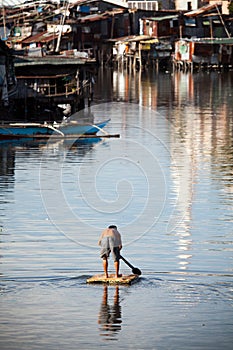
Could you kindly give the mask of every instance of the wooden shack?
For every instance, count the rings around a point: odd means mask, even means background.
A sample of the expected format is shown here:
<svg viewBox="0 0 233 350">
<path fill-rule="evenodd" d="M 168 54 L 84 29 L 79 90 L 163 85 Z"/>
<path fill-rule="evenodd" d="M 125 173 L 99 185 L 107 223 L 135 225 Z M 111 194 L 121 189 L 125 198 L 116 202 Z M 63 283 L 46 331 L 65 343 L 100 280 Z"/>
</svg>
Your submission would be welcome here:
<svg viewBox="0 0 233 350">
<path fill-rule="evenodd" d="M 173 63 L 175 68 L 178 69 L 184 70 L 203 67 L 214 68 L 225 67 L 229 67 L 233 65 L 233 38 L 224 38 L 218 39 L 201 38 L 197 39 L 181 39 L 175 43 L 175 50 Z"/>
<path fill-rule="evenodd" d="M 74 56 L 70 57 L 68 56 L 54 55 L 56 56 L 34 57 L 29 56 L 21 57 L 17 57 L 15 61 L 15 72 L 18 83 L 18 93 L 14 101 L 16 111 L 15 115 L 22 119 L 30 121 L 60 121 L 64 116 L 68 116 L 64 110 L 69 110 L 69 115 L 84 108 L 86 103 L 90 105 L 93 95 L 93 81 L 95 73 L 96 64 L 95 60 L 83 59 Z"/>
<path fill-rule="evenodd" d="M 141 25 L 141 29 L 140 34 L 152 36 L 158 39 L 173 39 L 173 40 L 179 37 L 179 24 L 178 15 L 169 15 L 165 16 L 159 15 L 161 16 L 142 18 L 140 21 Z"/>
<path fill-rule="evenodd" d="M 11 51 L 5 43 L 4 41 L 0 40 L 0 101 L 1 113 L 1 117 L 3 117 L 8 114 L 8 108 L 10 104 L 10 99 L 15 96 L 16 92 L 17 84 L 15 76 L 13 58 Z"/>
</svg>

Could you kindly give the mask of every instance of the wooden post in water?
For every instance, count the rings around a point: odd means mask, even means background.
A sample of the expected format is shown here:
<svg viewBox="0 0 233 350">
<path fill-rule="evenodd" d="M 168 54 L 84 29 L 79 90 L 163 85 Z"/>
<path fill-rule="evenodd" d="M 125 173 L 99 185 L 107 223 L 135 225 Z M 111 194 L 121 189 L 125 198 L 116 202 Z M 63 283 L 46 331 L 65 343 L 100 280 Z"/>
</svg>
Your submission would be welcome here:
<svg viewBox="0 0 233 350">
<path fill-rule="evenodd" d="M 156 73 L 160 72 L 159 71 L 159 60 L 160 59 L 156 58 Z"/>
<path fill-rule="evenodd" d="M 139 43 L 139 65 L 141 70 L 142 61 L 141 58 L 141 48 L 142 46 L 140 42 Z"/>
</svg>

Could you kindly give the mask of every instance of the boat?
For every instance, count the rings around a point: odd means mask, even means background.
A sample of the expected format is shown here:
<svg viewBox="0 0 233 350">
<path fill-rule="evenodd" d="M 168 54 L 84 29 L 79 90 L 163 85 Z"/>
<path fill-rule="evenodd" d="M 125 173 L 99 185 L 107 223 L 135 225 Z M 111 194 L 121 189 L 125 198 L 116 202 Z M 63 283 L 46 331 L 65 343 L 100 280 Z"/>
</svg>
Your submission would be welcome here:
<svg viewBox="0 0 233 350">
<path fill-rule="evenodd" d="M 89 134 L 90 135 L 95 135 L 106 126 L 110 119 L 96 123 L 95 124 L 74 122 L 68 122 L 48 124 L 49 123 L 14 123 L 0 124 L 0 140 L 6 140 L 30 138 L 48 138 L 52 137 L 59 138 L 68 138 L 66 137 L 78 138 L 81 136 L 86 135 L 87 138 Z"/>
<path fill-rule="evenodd" d="M 96 135 L 97 132 L 102 130 L 110 120 L 111 119 L 106 120 L 95 124 L 91 124 L 87 123 L 88 124 L 78 122 L 76 121 L 72 121 L 59 124 L 58 125 L 54 124 L 54 128 L 55 128 L 57 132 L 60 132 L 66 136 L 81 135 Z"/>
<path fill-rule="evenodd" d="M 54 130 L 49 125 L 37 123 L 10 123 L 8 124 L 1 124 L 0 127 L 0 139 L 2 140 L 19 139 L 23 138 L 44 137 L 49 136 L 53 134 Z"/>
<path fill-rule="evenodd" d="M 95 275 L 91 277 L 87 278 L 86 282 L 89 284 L 91 283 L 98 284 L 115 284 L 131 285 L 131 284 L 136 282 L 139 281 L 139 275 L 135 274 L 126 275 L 122 275 L 121 277 L 116 278 L 114 274 L 110 274 L 108 278 L 104 277 L 106 276 L 102 274 L 100 275 Z"/>
</svg>

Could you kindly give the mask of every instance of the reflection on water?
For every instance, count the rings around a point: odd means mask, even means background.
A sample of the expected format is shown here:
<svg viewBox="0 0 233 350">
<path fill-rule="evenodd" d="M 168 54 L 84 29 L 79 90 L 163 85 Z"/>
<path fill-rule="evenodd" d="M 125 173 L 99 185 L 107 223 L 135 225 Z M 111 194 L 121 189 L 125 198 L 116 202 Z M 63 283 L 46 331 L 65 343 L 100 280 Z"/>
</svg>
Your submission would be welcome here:
<svg viewBox="0 0 233 350">
<path fill-rule="evenodd" d="M 178 118 L 177 107 L 181 108 L 192 105 L 198 108 L 205 116 L 205 109 L 210 111 L 213 107 L 213 113 L 217 113 L 219 107 L 219 112 L 230 112 L 233 110 L 229 104 L 229 99 L 231 99 L 233 94 L 232 89 L 233 72 L 221 73 L 213 71 L 208 73 L 202 72 L 196 74 L 179 72 L 169 73 L 170 72 L 158 74 L 153 70 L 134 72 L 103 70 L 100 69 L 94 97 L 97 102 L 102 101 L 121 101 L 138 103 L 139 105 L 151 108 L 155 110 L 162 107 L 166 107 L 168 117 L 174 117 L 173 112 Z"/>
<path fill-rule="evenodd" d="M 96 85 L 95 99 L 102 103 L 91 106 L 94 117 L 112 118 L 105 131 L 122 134 L 120 139 L 108 139 L 92 144 L 68 144 L 61 142 L 50 144 L 0 144 L 0 232 L 1 302 L 0 310 L 3 330 L 0 335 L 0 349 L 95 349 L 102 346 L 112 350 L 119 349 L 193 349 L 232 350 L 232 284 L 233 160 L 233 72 L 226 73 L 207 72 L 192 75 L 180 72 L 173 74 L 158 74 L 146 72 L 126 75 L 108 70 L 102 75 Z M 123 233 L 124 255 L 144 269 L 142 283 L 129 287 L 130 297 L 122 299 L 125 288 L 111 286 L 95 287 L 86 285 L 86 276 L 100 271 L 97 242 L 100 230 L 110 222 L 117 223 Z M 118 208 L 116 203 L 126 204 Z"/>
<path fill-rule="evenodd" d="M 125 124 L 129 123 L 140 126 L 155 134 L 160 127 L 161 131 L 159 137 L 164 141 L 163 129 L 165 125 L 160 122 L 165 117 L 167 121 L 168 137 L 165 141 L 169 149 L 171 161 L 170 165 L 169 202 L 174 207 L 167 228 L 167 232 L 176 245 L 176 252 L 177 264 L 180 270 L 187 270 L 192 262 L 197 236 L 203 242 L 208 241 L 209 234 L 218 236 L 218 227 L 221 227 L 223 237 L 229 232 L 232 221 L 233 180 L 233 112 L 232 107 L 233 85 L 233 72 L 201 72 L 197 74 L 178 72 L 157 74 L 154 70 L 127 74 L 123 71 L 107 72 L 111 76 L 109 88 L 110 94 L 104 97 L 114 101 L 132 102 L 150 109 L 147 113 L 135 114 L 132 119 L 124 120 Z M 207 250 L 216 249 L 216 245 L 220 243 L 221 239 L 212 242 L 216 242 Z M 103 92 L 98 85 L 97 98 Z M 152 149 L 153 145 L 148 142 L 148 146 Z M 152 114 L 151 109 L 157 113 Z M 137 134 L 134 138 L 138 140 Z"/>
<path fill-rule="evenodd" d="M 115 292 L 114 296 L 109 297 L 109 287 L 106 285 L 104 285 L 103 290 L 103 294 L 102 301 L 99 313 L 98 321 L 100 332 L 100 336 L 101 336 L 106 340 L 113 340 L 113 339 L 117 340 L 116 334 L 121 330 L 122 317 L 121 314 L 121 308 L 119 300 L 119 286 L 115 286 Z"/>
</svg>

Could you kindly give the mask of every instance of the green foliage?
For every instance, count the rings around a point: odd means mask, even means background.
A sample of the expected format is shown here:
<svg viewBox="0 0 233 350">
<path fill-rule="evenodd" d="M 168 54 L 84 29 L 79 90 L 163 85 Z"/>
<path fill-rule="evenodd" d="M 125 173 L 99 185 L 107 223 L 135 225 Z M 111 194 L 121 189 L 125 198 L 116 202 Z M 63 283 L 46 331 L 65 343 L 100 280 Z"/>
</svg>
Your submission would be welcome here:
<svg viewBox="0 0 233 350">
<path fill-rule="evenodd" d="M 233 14 L 233 1 L 232 0 L 228 6 L 229 12 L 229 14 Z"/>
</svg>

